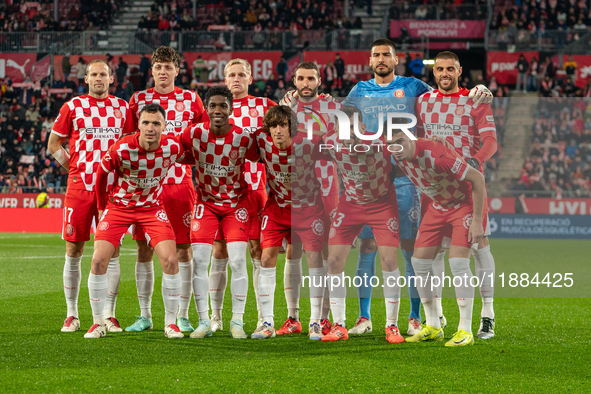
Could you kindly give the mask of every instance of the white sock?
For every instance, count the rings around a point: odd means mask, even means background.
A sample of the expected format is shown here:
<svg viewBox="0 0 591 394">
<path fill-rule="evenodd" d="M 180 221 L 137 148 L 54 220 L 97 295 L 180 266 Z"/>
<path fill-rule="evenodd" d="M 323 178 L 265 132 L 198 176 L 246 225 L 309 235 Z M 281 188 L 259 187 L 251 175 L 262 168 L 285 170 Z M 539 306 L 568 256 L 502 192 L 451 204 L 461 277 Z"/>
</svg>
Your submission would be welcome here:
<svg viewBox="0 0 591 394">
<path fill-rule="evenodd" d="M 179 271 L 177 274 L 171 275 L 163 273 L 162 276 L 162 294 L 165 310 L 165 326 L 176 323 L 176 315 L 178 310 L 180 297 L 180 293 L 182 285 L 182 279 Z"/>
<path fill-rule="evenodd" d="M 233 320 L 243 320 L 248 290 L 248 274 L 246 264 L 246 260 L 247 242 L 232 242 L 227 244 L 227 248 L 229 259 L 229 264 L 232 270 L 231 285 Z"/>
<path fill-rule="evenodd" d="M 328 260 L 323 260 L 323 274 L 322 272 L 323 278 L 323 298 L 321 318 L 322 320 L 326 319 L 329 320 L 330 308 L 330 297 L 328 287 L 324 285 L 326 285 L 326 281 L 324 281 L 324 277 L 326 277 L 328 272 Z"/>
<path fill-rule="evenodd" d="M 485 317 L 494 318 L 495 317 L 493 305 L 494 289 L 495 267 L 494 259 L 490 250 L 490 245 L 489 245 L 481 249 L 472 249 L 475 261 L 475 273 L 481 283 L 480 292 L 482 299 L 482 306 L 481 317 Z"/>
<path fill-rule="evenodd" d="M 471 334 L 471 327 L 474 298 L 474 289 L 470 284 L 470 278 L 472 277 L 472 273 L 470 269 L 470 260 L 467 258 L 450 258 L 449 260 L 451 270 L 454 276 L 455 281 L 458 283 L 460 279 L 455 279 L 458 277 L 462 279 L 461 285 L 455 287 L 457 303 L 458 303 L 460 317 L 458 329 L 463 329 Z"/>
<path fill-rule="evenodd" d="M 103 325 L 105 324 L 104 313 L 104 309 L 108 291 L 108 281 L 107 274 L 97 275 L 90 273 L 88 280 L 89 297 L 93 316 L 93 323 Z"/>
<path fill-rule="evenodd" d="M 136 262 L 135 270 L 137 294 L 142 316 L 152 321 L 151 304 L 154 288 L 154 273 L 153 260 L 148 262 Z"/>
<path fill-rule="evenodd" d="M 258 318 L 262 318 L 261 305 L 259 294 L 259 278 L 261 265 L 261 261 L 256 259 L 251 258 L 251 262 L 253 266 L 253 285 L 255 296 L 257 306 Z"/>
<path fill-rule="evenodd" d="M 188 311 L 191 299 L 192 291 L 192 281 L 193 277 L 192 266 L 192 262 L 178 262 L 179 269 L 179 273 L 181 278 L 182 283 L 180 291 L 179 303 L 179 307 L 177 315 L 177 319 L 183 317 L 188 319 Z"/>
<path fill-rule="evenodd" d="M 200 320 L 210 320 L 208 315 L 209 309 L 208 298 L 209 288 L 208 267 L 213 246 L 210 244 L 197 243 L 192 245 L 193 257 L 193 293 L 196 307 Z"/>
<path fill-rule="evenodd" d="M 435 292 L 431 290 L 430 281 L 428 278 L 433 262 L 431 259 L 420 259 L 412 256 L 412 264 L 416 277 L 419 278 L 416 282 L 416 286 L 423 304 L 426 318 L 426 324 L 434 328 L 440 328 L 441 326 L 437 309 L 435 296 Z"/>
<path fill-rule="evenodd" d="M 212 315 L 219 317 L 221 320 L 221 312 L 223 308 L 224 297 L 227 285 L 227 271 L 228 259 L 217 259 L 212 256 L 211 261 L 211 266 L 209 275 L 209 283 L 210 289 L 209 294 L 212 312 Z"/>
<path fill-rule="evenodd" d="M 437 277 L 441 279 L 434 284 L 439 284 L 439 286 L 434 286 L 436 299 L 436 303 L 438 316 L 443 316 L 442 305 L 442 291 L 443 287 L 442 285 L 445 272 L 444 258 L 446 250 L 442 250 L 437 254 L 435 259 L 433 260 L 433 264 L 431 268 L 431 277 Z"/>
<path fill-rule="evenodd" d="M 400 304 L 400 297 L 401 291 L 398 285 L 398 279 L 400 276 L 400 271 L 398 268 L 394 271 L 390 272 L 382 271 L 384 282 L 384 295 L 386 307 L 386 328 L 392 325 L 398 326 L 398 316 Z"/>
<path fill-rule="evenodd" d="M 323 280 L 324 268 L 322 267 L 320 268 L 309 268 L 310 286 L 309 292 L 310 294 L 310 302 L 311 306 L 310 323 L 320 323 L 321 316 L 324 291 Z"/>
<path fill-rule="evenodd" d="M 299 304 L 300 290 L 302 279 L 302 269 L 301 258 L 299 259 L 286 259 L 284 270 L 284 290 L 288 311 L 288 316 L 298 321 L 299 321 Z"/>
<path fill-rule="evenodd" d="M 334 322 L 346 328 L 345 304 L 346 294 L 346 289 L 344 281 L 344 272 L 339 274 L 328 274 L 328 285 L 330 293 L 330 298 L 331 310 Z"/>
<path fill-rule="evenodd" d="M 78 299 L 81 280 L 81 269 L 80 265 L 82 257 L 73 258 L 66 255 L 63 273 L 64 292 L 67 305 L 67 316 L 73 316 L 78 318 Z"/>
<path fill-rule="evenodd" d="M 274 326 L 274 297 L 276 285 L 276 267 L 268 268 L 260 267 L 259 284 L 259 291 L 262 316 L 265 321 Z"/>
<path fill-rule="evenodd" d="M 104 318 L 115 317 L 115 312 L 117 296 L 119 292 L 121 272 L 120 268 L 119 257 L 115 257 L 110 259 L 107 271 L 108 285 L 108 293 L 105 306 L 104 314 Z"/>
</svg>

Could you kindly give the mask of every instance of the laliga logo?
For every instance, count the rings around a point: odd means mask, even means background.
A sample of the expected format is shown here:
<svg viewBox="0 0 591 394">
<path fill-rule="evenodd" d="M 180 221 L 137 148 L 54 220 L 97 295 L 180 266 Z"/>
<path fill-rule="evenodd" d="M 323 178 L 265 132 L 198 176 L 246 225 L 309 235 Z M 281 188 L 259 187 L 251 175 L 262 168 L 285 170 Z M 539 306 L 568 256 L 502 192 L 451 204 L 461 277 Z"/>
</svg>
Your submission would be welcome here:
<svg viewBox="0 0 591 394">
<path fill-rule="evenodd" d="M 388 140 L 392 140 L 392 131 L 396 129 L 400 129 L 412 140 L 418 140 L 410 130 L 418 123 L 415 115 L 408 113 L 403 113 L 395 112 L 383 114 L 381 111 L 378 115 L 378 129 L 376 133 L 361 134 L 358 127 L 358 115 L 356 112 L 353 116 L 354 123 L 353 128 L 353 132 L 358 139 L 368 141 L 372 141 L 380 138 L 384 132 L 383 127 L 385 118 L 387 122 L 386 127 L 387 127 L 386 134 Z M 338 137 L 341 140 L 351 140 L 351 124 L 348 116 L 339 109 L 327 109 L 325 111 L 328 116 L 333 115 L 337 120 L 339 128 Z M 313 139 L 313 133 L 312 122 L 307 123 L 307 139 Z M 410 123 L 393 123 L 394 118 L 405 118 L 410 120 Z M 327 126 L 323 116 L 314 111 L 324 122 L 325 126 Z M 322 126 L 319 119 L 315 119 L 317 123 Z"/>
</svg>

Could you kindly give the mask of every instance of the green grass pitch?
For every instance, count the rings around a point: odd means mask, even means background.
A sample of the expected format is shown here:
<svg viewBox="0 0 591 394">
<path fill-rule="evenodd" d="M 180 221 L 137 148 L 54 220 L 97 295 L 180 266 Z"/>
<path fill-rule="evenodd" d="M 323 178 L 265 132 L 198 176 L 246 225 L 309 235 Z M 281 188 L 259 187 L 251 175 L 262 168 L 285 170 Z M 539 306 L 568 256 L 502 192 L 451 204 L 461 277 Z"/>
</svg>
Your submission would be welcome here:
<svg viewBox="0 0 591 394">
<path fill-rule="evenodd" d="M 588 393 L 591 380 L 591 304 L 588 298 L 591 287 L 589 241 L 523 240 L 490 240 L 497 267 L 495 307 L 497 326 L 495 339 L 477 340 L 473 347 L 445 348 L 442 342 L 390 345 L 384 339 L 385 310 L 383 299 L 375 298 L 372 305 L 373 334 L 334 343 L 312 342 L 303 334 L 263 341 L 231 339 L 227 331 L 202 340 L 169 340 L 163 336 L 163 307 L 160 292 L 160 268 L 156 261 L 156 282 L 153 300 L 154 330 L 140 333 L 108 333 L 104 340 L 85 340 L 83 335 L 92 323 L 86 284 L 93 244 L 88 243 L 82 263 L 82 287 L 79 304 L 82 327 L 77 333 L 60 333 L 66 311 L 62 287 L 64 244 L 57 234 L 0 234 L 0 392 L 139 392 L 146 393 L 177 392 L 352 392 L 475 393 L 517 392 Z M 121 261 L 122 276 L 116 315 L 124 327 L 131 324 L 139 313 L 134 280 L 135 246 L 129 235 L 123 245 Z M 573 273 L 574 287 L 550 288 L 532 285 L 522 288 L 500 288 L 499 276 L 501 272 L 510 273 Z M 457 306 L 453 298 L 445 298 L 443 307 L 447 319 L 446 340 L 452 337 L 458 322 Z M 283 264 L 279 261 L 275 310 L 277 326 L 286 318 L 285 302 L 281 287 Z M 251 333 L 256 323 L 256 308 L 251 288 L 245 317 L 247 333 Z M 358 309 L 354 291 L 350 291 L 347 306 L 347 324 L 354 324 Z M 404 335 L 409 307 L 408 298 L 402 298 L 399 327 Z M 229 324 L 231 304 L 228 287 L 224 308 L 224 323 Z M 306 325 L 310 303 L 305 299 L 300 302 L 302 320 Z M 481 302 L 475 299 L 473 331 L 477 331 Z M 346 273 L 354 275 L 356 254 L 353 250 Z M 197 319 L 193 304 L 189 315 L 194 323 Z"/>
</svg>

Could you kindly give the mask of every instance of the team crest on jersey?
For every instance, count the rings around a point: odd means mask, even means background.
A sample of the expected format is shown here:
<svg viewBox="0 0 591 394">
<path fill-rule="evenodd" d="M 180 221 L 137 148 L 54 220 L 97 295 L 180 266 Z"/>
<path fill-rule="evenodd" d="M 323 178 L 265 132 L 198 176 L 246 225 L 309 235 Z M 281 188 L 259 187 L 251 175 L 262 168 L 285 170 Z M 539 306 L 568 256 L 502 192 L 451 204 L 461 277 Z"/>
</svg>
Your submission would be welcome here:
<svg viewBox="0 0 591 394">
<path fill-rule="evenodd" d="M 317 219 L 313 221 L 311 226 L 313 231 L 315 235 L 320 236 L 324 233 L 324 223 L 321 219 Z"/>
<path fill-rule="evenodd" d="M 397 98 L 402 98 L 406 95 L 405 94 L 403 89 L 398 89 L 394 92 L 394 96 Z"/>
<path fill-rule="evenodd" d="M 65 228 L 65 233 L 70 236 L 74 234 L 75 230 L 74 226 L 70 224 L 67 224 Z"/>
<path fill-rule="evenodd" d="M 296 161 L 296 165 L 297 167 L 301 167 L 304 166 L 304 162 L 305 163 L 303 158 L 297 158 Z"/>
<path fill-rule="evenodd" d="M 177 102 L 175 106 L 175 110 L 181 112 L 179 111 L 184 111 L 185 107 L 185 105 L 181 102 Z"/>
<path fill-rule="evenodd" d="M 199 221 L 193 221 L 191 228 L 192 228 L 192 231 L 197 232 L 201 229 L 201 225 Z"/>
<path fill-rule="evenodd" d="M 368 157 L 366 160 L 366 164 L 370 166 L 373 166 L 374 165 L 376 161 L 375 162 L 375 158 L 371 157 Z"/>
<path fill-rule="evenodd" d="M 253 108 L 249 110 L 249 116 L 252 117 L 257 117 L 259 116 L 259 112 L 258 110 Z"/>
<path fill-rule="evenodd" d="M 416 207 L 412 207 L 408 212 L 408 216 L 411 221 L 415 223 L 417 223 L 419 218 L 419 211 Z"/>
<path fill-rule="evenodd" d="M 183 215 L 183 223 L 186 227 L 190 227 L 191 225 L 192 216 L 192 212 L 188 212 Z"/>
<path fill-rule="evenodd" d="M 331 228 L 329 232 L 329 238 L 333 238 L 335 237 L 337 232 L 336 228 L 332 227 Z"/>
<path fill-rule="evenodd" d="M 104 231 L 108 230 L 109 226 L 109 223 L 105 221 L 101 221 L 99 224 L 98 229 L 102 231 Z"/>
<path fill-rule="evenodd" d="M 114 115 L 117 119 L 121 119 L 122 117 L 122 112 L 118 109 L 114 109 Z"/>
<path fill-rule="evenodd" d="M 398 221 L 394 216 L 387 221 L 387 226 L 390 231 L 395 234 L 397 234 L 399 230 L 399 225 Z"/>
<path fill-rule="evenodd" d="M 464 113 L 464 108 L 462 107 L 457 107 L 455 111 L 455 114 L 458 116 L 462 116 Z"/>
<path fill-rule="evenodd" d="M 463 224 L 466 229 L 470 229 L 469 228 L 472 222 L 472 218 L 473 218 L 472 214 L 467 214 L 463 219 Z"/>
<path fill-rule="evenodd" d="M 169 220 L 165 211 L 163 210 L 159 210 L 155 215 L 158 220 L 165 223 L 169 222 Z"/>
<path fill-rule="evenodd" d="M 229 155 L 230 159 L 235 160 L 238 158 L 238 151 L 234 150 L 230 151 Z"/>
<path fill-rule="evenodd" d="M 169 167 L 171 163 L 170 159 L 165 159 L 163 162 L 163 167 L 167 168 L 168 167 Z"/>
<path fill-rule="evenodd" d="M 246 223 L 247 222 L 249 217 L 248 210 L 245 208 L 239 208 L 235 213 L 236 220 L 237 220 L 242 223 Z"/>
</svg>

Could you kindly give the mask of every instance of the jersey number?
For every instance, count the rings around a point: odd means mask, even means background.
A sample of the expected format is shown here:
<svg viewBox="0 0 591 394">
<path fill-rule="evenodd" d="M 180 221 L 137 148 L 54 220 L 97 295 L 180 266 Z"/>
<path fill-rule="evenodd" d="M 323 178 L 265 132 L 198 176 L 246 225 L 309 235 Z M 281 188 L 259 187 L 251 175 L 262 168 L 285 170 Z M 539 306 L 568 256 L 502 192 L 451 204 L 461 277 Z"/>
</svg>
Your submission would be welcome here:
<svg viewBox="0 0 591 394">
<path fill-rule="evenodd" d="M 268 219 L 268 216 L 266 215 L 262 217 L 261 226 L 261 230 L 264 230 L 266 227 Z"/>
<path fill-rule="evenodd" d="M 64 207 L 64 220 L 66 223 L 70 223 L 71 221 L 71 217 L 73 213 L 73 208 Z"/>
<path fill-rule="evenodd" d="M 195 211 L 195 219 L 200 219 L 203 217 L 204 211 L 204 204 L 198 204 Z"/>
<path fill-rule="evenodd" d="M 333 227 L 338 227 L 341 225 L 343 218 L 344 220 L 345 214 L 341 213 L 339 213 L 334 217 Z"/>
</svg>

